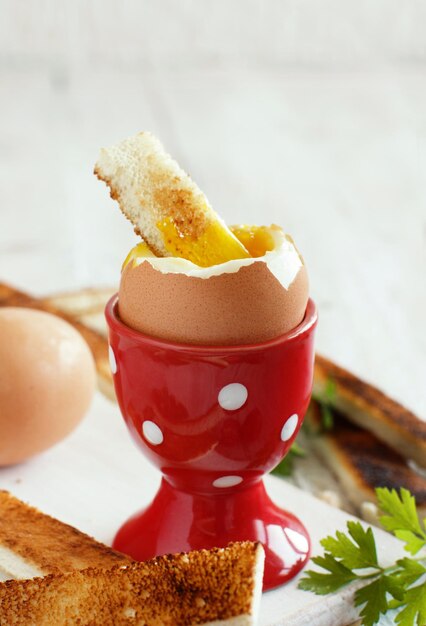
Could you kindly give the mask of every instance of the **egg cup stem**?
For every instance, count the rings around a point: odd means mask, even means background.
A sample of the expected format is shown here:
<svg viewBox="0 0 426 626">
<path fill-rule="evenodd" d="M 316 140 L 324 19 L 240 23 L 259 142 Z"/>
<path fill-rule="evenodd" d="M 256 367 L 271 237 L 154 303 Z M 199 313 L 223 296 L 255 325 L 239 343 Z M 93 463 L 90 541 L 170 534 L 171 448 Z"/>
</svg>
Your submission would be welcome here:
<svg viewBox="0 0 426 626">
<path fill-rule="evenodd" d="M 307 562 L 310 552 L 309 535 L 301 521 L 272 502 L 264 488 L 262 476 L 276 466 L 289 450 L 300 428 L 309 403 L 313 380 L 314 338 L 317 316 L 314 304 L 310 299 L 303 322 L 287 334 L 262 343 L 237 346 L 200 346 L 175 343 L 145 335 L 126 326 L 118 317 L 117 300 L 114 296 L 107 305 L 106 316 L 109 328 L 110 354 L 116 392 L 122 414 L 132 436 L 143 453 L 164 474 L 161 486 L 152 503 L 125 523 L 116 535 L 114 547 L 140 561 L 166 553 L 225 546 L 231 541 L 252 540 L 262 542 L 266 552 L 264 590 L 271 589 L 293 578 Z M 143 475 L 136 478 L 143 485 Z"/>
<path fill-rule="evenodd" d="M 264 545 L 266 559 L 263 583 L 263 590 L 271 589 L 292 579 L 305 565 L 310 556 L 310 541 L 308 533 L 298 518 L 275 505 L 267 495 L 262 479 L 247 487 L 222 490 L 216 495 L 205 495 L 182 491 L 174 487 L 164 478 L 152 503 L 145 509 L 128 520 L 118 531 L 113 544 L 114 549 L 129 555 L 139 561 L 148 560 L 157 555 L 222 546 L 234 541 L 245 540 L 259 541 Z"/>
</svg>

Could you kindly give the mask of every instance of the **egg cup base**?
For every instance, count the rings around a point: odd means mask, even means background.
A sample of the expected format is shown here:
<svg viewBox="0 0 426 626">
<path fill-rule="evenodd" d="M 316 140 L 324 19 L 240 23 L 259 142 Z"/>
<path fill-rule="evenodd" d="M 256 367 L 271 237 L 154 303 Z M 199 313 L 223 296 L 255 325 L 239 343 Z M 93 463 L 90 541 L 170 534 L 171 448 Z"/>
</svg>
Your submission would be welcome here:
<svg viewBox="0 0 426 626">
<path fill-rule="evenodd" d="M 304 566 L 310 557 L 310 539 L 305 527 L 297 517 L 275 505 L 267 494 L 262 480 L 242 489 L 233 488 L 229 494 L 224 487 L 217 495 L 191 493 L 179 490 L 163 478 L 161 485 L 152 503 L 145 509 L 131 517 L 119 530 L 113 542 L 113 548 L 130 556 L 139 562 L 165 554 L 227 546 L 231 542 L 248 540 L 262 542 L 266 555 L 263 585 L 264 592 L 290 581 Z M 226 519 L 222 514 L 226 510 Z"/>
</svg>

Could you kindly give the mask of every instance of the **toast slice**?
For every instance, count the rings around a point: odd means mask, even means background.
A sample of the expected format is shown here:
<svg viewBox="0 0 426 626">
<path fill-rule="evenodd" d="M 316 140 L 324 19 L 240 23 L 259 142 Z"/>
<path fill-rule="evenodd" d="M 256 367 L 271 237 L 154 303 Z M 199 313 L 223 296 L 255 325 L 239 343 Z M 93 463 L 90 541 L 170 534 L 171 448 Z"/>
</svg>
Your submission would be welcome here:
<svg viewBox="0 0 426 626">
<path fill-rule="evenodd" d="M 103 288 L 88 288 L 75 291 L 59 293 L 41 300 L 47 305 L 50 305 L 80 321 L 85 317 L 90 320 L 92 316 L 100 313 L 103 314 L 107 302 L 114 294 L 118 290 L 110 287 Z M 105 321 L 103 317 L 104 323 L 103 329 L 106 330 Z"/>
<path fill-rule="evenodd" d="M 114 295 L 117 290 L 110 288 L 96 289 L 92 288 L 88 288 L 75 292 L 67 292 L 41 299 L 41 305 L 45 304 L 54 308 L 68 315 L 74 320 L 97 332 L 105 337 L 107 336 L 107 329 L 104 312 L 107 301 Z"/>
<path fill-rule="evenodd" d="M 143 563 L 138 563 L 87 536 L 76 529 L 40 512 L 4 491 L 0 491 L 0 572 L 7 581 L 0 584 L 0 624 L 27 626 L 109 625 L 149 624 L 231 624 L 239 626 L 255 624 L 262 588 L 264 553 L 260 544 L 245 542 L 231 544 L 226 548 L 191 552 L 187 554 L 169 555 Z"/>
<path fill-rule="evenodd" d="M 312 435 L 309 439 L 309 444 L 338 479 L 346 496 L 364 517 L 365 503 L 376 503 L 375 487 L 406 488 L 415 496 L 420 515 L 426 516 L 426 477 L 412 468 L 406 459 L 379 440 L 371 433 L 350 422 L 338 411 L 333 411 L 334 422 L 332 430 L 321 431 L 320 405 L 312 400 L 306 419 Z"/>
<path fill-rule="evenodd" d="M 126 556 L 115 551 L 72 527 L 44 514 L 14 497 L 6 491 L 0 491 L 0 576 L 4 579 L 13 578 L 22 579 L 51 574 L 64 573 L 89 567 L 110 568 L 115 565 L 126 565 L 133 561 Z"/>
<path fill-rule="evenodd" d="M 75 624 L 97 626 L 143 625 L 148 626 L 187 626 L 193 624 L 247 626 L 256 624 L 262 588 L 264 552 L 260 544 L 243 542 L 231 544 L 226 548 L 196 551 L 185 554 L 167 555 L 147 562 L 115 566 L 109 570 L 93 568 L 27 580 L 10 581 L 0 584 L 0 624 L 11 626 L 70 626 Z"/>
<path fill-rule="evenodd" d="M 243 245 L 213 210 L 205 196 L 193 181 L 165 151 L 158 139 L 148 132 L 142 132 L 111 147 L 102 149 L 94 170 L 97 177 L 108 185 L 112 198 L 118 201 L 121 210 L 134 226 L 136 233 L 142 236 L 149 248 L 159 257 L 172 256 L 182 257 L 200 266 L 209 266 L 235 259 L 251 257 Z"/>
<path fill-rule="evenodd" d="M 420 419 L 413 413 L 387 396 L 375 387 L 360 379 L 317 353 L 315 363 L 313 396 L 320 400 L 325 398 L 327 402 L 342 413 L 351 421 L 374 434 L 377 438 L 401 455 L 416 462 L 419 466 L 426 467 L 426 423 Z M 335 391 L 327 398 L 326 388 L 330 380 Z"/>
</svg>

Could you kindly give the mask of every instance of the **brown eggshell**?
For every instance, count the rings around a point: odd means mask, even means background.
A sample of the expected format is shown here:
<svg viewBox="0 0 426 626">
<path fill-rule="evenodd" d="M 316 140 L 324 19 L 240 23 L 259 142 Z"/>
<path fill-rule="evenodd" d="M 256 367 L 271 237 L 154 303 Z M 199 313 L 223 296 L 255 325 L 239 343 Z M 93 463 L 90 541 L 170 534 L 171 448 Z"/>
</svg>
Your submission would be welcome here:
<svg viewBox="0 0 426 626">
<path fill-rule="evenodd" d="M 189 276 L 183 273 L 162 273 L 145 260 L 139 265 L 128 264 L 123 270 L 119 293 L 119 316 L 126 325 L 145 334 L 182 343 L 209 345 L 235 345 L 261 342 L 281 335 L 296 327 L 303 320 L 308 298 L 308 278 L 304 264 L 299 270 L 294 280 L 286 290 L 268 268 L 265 262 L 257 261 L 232 273 L 225 273 L 207 278 Z"/>
<path fill-rule="evenodd" d="M 71 325 L 57 317 L 43 312 L 21 308 L 7 307 L 0 310 L 0 466 L 18 463 L 48 448 L 62 439 L 76 427 L 88 409 L 95 387 L 96 379 L 93 358 L 87 345 L 81 336 Z"/>
</svg>

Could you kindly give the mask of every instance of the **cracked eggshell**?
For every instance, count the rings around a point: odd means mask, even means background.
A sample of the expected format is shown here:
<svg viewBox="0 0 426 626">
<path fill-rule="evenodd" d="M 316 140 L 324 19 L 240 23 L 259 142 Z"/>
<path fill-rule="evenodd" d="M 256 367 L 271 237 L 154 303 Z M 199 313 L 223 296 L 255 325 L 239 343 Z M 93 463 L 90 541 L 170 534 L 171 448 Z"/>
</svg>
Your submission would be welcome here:
<svg viewBox="0 0 426 626">
<path fill-rule="evenodd" d="M 183 259 L 150 257 L 125 265 L 121 278 L 118 307 L 121 320 L 130 327 L 145 334 L 180 343 L 207 345 L 238 345 L 262 342 L 289 332 L 303 320 L 308 298 L 308 278 L 305 266 L 292 242 L 283 236 L 277 243 L 276 248 L 262 257 L 236 260 L 207 268 L 201 268 Z"/>
</svg>

